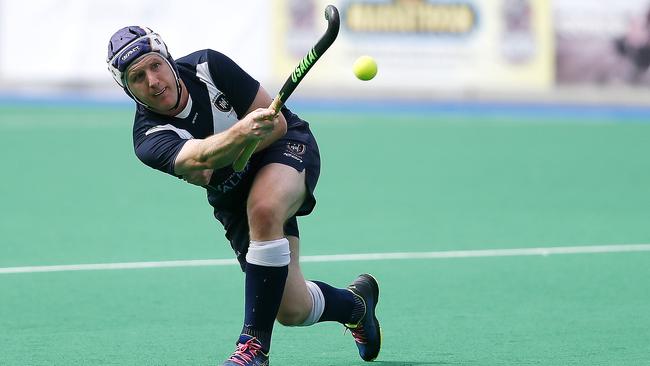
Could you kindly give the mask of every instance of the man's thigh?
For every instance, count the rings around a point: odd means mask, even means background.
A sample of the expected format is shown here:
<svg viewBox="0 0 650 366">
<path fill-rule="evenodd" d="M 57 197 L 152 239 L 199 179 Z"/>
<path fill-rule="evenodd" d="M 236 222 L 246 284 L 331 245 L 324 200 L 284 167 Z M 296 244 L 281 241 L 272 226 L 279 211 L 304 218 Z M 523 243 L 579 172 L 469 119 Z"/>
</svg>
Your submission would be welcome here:
<svg viewBox="0 0 650 366">
<path fill-rule="evenodd" d="M 247 206 L 247 214 L 251 240 L 260 241 L 275 240 L 284 236 L 283 224 L 299 210 L 306 196 L 305 179 L 305 174 L 285 165 L 275 163 L 264 166 L 256 177 L 248 197 Z"/>
</svg>

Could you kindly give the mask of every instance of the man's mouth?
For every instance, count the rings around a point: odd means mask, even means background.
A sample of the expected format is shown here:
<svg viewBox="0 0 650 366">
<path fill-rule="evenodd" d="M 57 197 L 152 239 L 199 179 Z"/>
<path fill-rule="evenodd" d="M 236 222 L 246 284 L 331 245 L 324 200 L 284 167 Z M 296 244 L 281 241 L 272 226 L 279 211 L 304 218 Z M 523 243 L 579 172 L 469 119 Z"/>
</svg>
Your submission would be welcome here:
<svg viewBox="0 0 650 366">
<path fill-rule="evenodd" d="M 164 88 L 159 92 L 152 95 L 156 96 L 159 96 L 163 94 L 166 90 L 168 88 L 164 87 L 166 88 Z"/>
</svg>

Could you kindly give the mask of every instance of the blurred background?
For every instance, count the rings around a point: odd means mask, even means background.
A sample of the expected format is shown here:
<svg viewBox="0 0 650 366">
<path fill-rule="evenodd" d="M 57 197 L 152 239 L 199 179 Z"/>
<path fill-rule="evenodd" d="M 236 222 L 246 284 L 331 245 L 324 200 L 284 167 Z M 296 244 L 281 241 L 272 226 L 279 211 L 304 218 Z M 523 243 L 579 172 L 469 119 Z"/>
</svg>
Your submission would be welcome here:
<svg viewBox="0 0 650 366">
<path fill-rule="evenodd" d="M 104 67 L 107 40 L 116 29 L 129 24 L 147 25 L 162 35 L 173 55 L 180 56 L 201 48 L 213 48 L 228 54 L 273 92 L 279 87 L 292 68 L 321 34 L 326 25 L 322 13 L 326 4 L 333 3 L 340 8 L 343 20 L 340 39 L 300 89 L 298 97 L 412 99 L 428 101 L 445 100 L 520 100 L 529 101 L 645 103 L 646 68 L 650 62 L 648 0 L 628 0 L 606 3 L 583 0 L 471 0 L 463 1 L 385 0 L 342 1 L 298 0 L 248 1 L 239 2 L 188 0 L 182 4 L 172 0 L 140 1 L 115 0 L 109 3 L 91 3 L 81 0 L 1 0 L 0 5 L 0 90 L 5 97 L 59 96 L 66 94 L 86 98 L 125 100 Z M 351 63 L 363 53 L 375 57 L 380 67 L 380 75 L 370 84 L 359 83 L 351 73 Z"/>
</svg>

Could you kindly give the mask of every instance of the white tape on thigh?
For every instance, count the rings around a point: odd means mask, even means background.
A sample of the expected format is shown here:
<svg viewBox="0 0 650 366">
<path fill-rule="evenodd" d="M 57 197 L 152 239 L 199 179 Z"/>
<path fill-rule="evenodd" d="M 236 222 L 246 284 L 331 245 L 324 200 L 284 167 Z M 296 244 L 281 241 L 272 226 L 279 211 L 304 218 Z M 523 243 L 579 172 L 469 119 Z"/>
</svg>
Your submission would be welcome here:
<svg viewBox="0 0 650 366">
<path fill-rule="evenodd" d="M 303 323 L 298 326 L 309 326 L 314 324 L 318 322 L 324 311 L 325 303 L 324 295 L 319 287 L 314 283 L 310 281 L 306 281 L 307 289 L 308 289 L 312 299 L 312 308 L 308 316 Z"/>
<path fill-rule="evenodd" d="M 282 267 L 288 265 L 290 262 L 290 252 L 289 241 L 285 238 L 276 240 L 259 242 L 257 241 L 251 241 L 249 247 L 246 257 L 246 261 L 251 264 L 269 267 Z"/>
</svg>

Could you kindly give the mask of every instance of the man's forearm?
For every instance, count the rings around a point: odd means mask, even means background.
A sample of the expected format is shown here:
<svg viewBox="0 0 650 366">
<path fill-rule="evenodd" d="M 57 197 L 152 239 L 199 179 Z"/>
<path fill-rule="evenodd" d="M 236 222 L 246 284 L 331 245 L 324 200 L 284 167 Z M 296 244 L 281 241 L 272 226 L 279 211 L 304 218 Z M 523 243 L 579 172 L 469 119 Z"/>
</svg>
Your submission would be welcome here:
<svg viewBox="0 0 650 366">
<path fill-rule="evenodd" d="M 203 163 L 210 169 L 218 169 L 230 164 L 236 159 L 243 148 L 246 144 L 247 140 L 243 135 L 228 130 L 200 141 L 197 145 L 197 149 L 196 154 L 198 162 Z"/>
<path fill-rule="evenodd" d="M 232 130 L 228 130 L 204 139 L 193 139 L 187 141 L 177 156 L 175 162 L 175 173 L 178 175 L 185 175 L 194 171 L 210 169 L 217 169 L 231 164 L 237 157 L 247 140 L 245 136 L 238 133 Z"/>
</svg>

